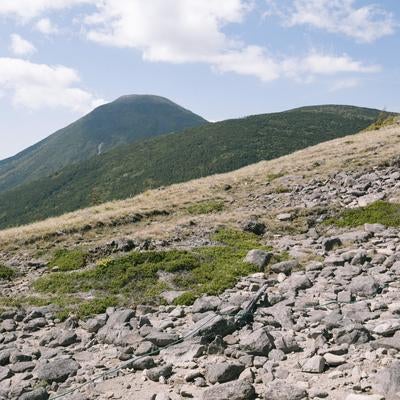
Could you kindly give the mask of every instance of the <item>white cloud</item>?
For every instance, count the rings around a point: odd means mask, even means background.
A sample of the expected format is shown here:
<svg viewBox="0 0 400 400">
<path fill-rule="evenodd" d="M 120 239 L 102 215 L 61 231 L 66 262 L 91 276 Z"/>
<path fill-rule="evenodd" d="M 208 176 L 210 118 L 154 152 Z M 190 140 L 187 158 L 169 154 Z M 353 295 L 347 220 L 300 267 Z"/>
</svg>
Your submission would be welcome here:
<svg viewBox="0 0 400 400">
<path fill-rule="evenodd" d="M 11 41 L 10 45 L 10 49 L 14 55 L 21 56 L 27 56 L 31 55 L 37 51 L 34 45 L 30 42 L 22 38 L 20 35 L 16 34 L 12 34 L 10 37 Z"/>
<path fill-rule="evenodd" d="M 150 1 L 134 0 L 104 0 L 98 8 L 98 12 L 87 17 L 85 21 L 89 27 L 88 38 L 99 43 L 115 46 L 136 48 L 142 50 L 144 59 L 154 61 L 163 61 L 176 63 L 198 61 L 205 61 L 219 54 L 224 50 L 233 48 L 240 45 L 227 37 L 221 30 L 224 25 L 241 21 L 249 7 L 249 2 L 244 0 L 207 1 L 201 0 L 154 0 Z"/>
<path fill-rule="evenodd" d="M 380 66 L 376 65 L 366 65 L 358 61 L 354 60 L 345 54 L 339 56 L 319 53 L 313 50 L 310 54 L 300 59 L 288 59 L 283 64 L 285 71 L 289 76 L 301 73 L 315 75 L 335 75 L 341 73 L 372 73 L 380 71 Z"/>
<path fill-rule="evenodd" d="M 355 39 L 360 42 L 370 43 L 382 37 L 393 34 L 396 30 L 397 24 L 393 15 L 380 6 L 373 4 L 357 7 L 354 0 L 293 0 L 293 6 L 275 13 L 283 17 L 288 26 L 304 25 L 308 25 L 334 33 L 344 34 Z"/>
<path fill-rule="evenodd" d="M 10 94 L 14 105 L 26 107 L 30 109 L 37 109 L 45 107 L 63 107 L 78 112 L 86 112 L 104 101 L 98 99 L 90 93 L 78 87 L 80 79 L 76 71 L 70 68 L 63 66 L 51 66 L 44 64 L 37 64 L 26 60 L 15 58 L 0 58 L 0 90 Z"/>
<path fill-rule="evenodd" d="M 278 61 L 267 55 L 264 49 L 258 46 L 247 46 L 240 50 L 224 53 L 216 57 L 213 61 L 215 69 L 221 72 L 233 72 L 244 75 L 254 76 L 265 82 L 271 81 L 280 78 L 280 66 Z"/>
<path fill-rule="evenodd" d="M 38 21 L 37 21 L 35 25 L 35 29 L 42 33 L 47 35 L 51 34 L 55 34 L 59 31 L 56 25 L 54 25 L 52 21 L 48 18 L 43 18 Z"/>
<path fill-rule="evenodd" d="M 339 56 L 320 54 L 312 52 L 305 57 L 296 59 L 284 57 L 278 58 L 271 55 L 262 47 L 243 43 L 226 35 L 223 31 L 223 26 L 234 23 L 240 23 L 251 8 L 252 2 L 241 0 L 209 1 L 199 0 L 154 0 L 150 2 L 139 0 L 104 0 L 96 12 L 86 17 L 84 21 L 87 26 L 87 37 L 91 40 L 104 45 L 131 48 L 141 51 L 144 59 L 148 61 L 178 63 L 200 62 L 209 64 L 214 69 L 221 72 L 229 72 L 256 77 L 263 81 L 270 81 L 283 77 L 289 77 L 306 81 L 310 76 L 323 75 L 332 75 L 342 73 L 359 73 L 374 72 L 378 71 L 378 66 L 368 66 L 345 55 Z"/>
<path fill-rule="evenodd" d="M 99 0 L 0 0 L 0 15 L 12 16 L 17 17 L 25 21 L 26 21 L 39 16 L 44 12 L 58 10 L 82 4 L 99 2 Z"/>
<path fill-rule="evenodd" d="M 298 82 L 305 83 L 311 83 L 318 77 L 331 77 L 339 75 L 344 75 L 346 79 L 354 79 L 354 76 L 348 77 L 348 75 L 372 73 L 380 72 L 381 68 L 379 65 L 367 65 L 359 61 L 354 60 L 346 54 L 340 55 L 335 55 L 319 52 L 312 50 L 309 54 L 302 57 L 294 58 L 286 58 L 282 60 L 279 69 L 284 77 L 293 79 Z"/>
<path fill-rule="evenodd" d="M 104 0 L 97 12 L 84 18 L 88 28 L 87 37 L 91 40 L 104 45 L 137 49 L 141 51 L 144 60 L 155 62 L 184 63 L 192 63 L 197 62 L 210 64 L 214 69 L 223 72 L 233 72 L 246 75 L 255 76 L 264 81 L 272 80 L 277 78 L 276 63 L 266 53 L 264 49 L 258 46 L 249 46 L 224 34 L 222 29 L 226 24 L 240 23 L 251 8 L 252 1 L 242 0 L 207 1 L 201 0 L 154 0 L 150 2 L 145 2 L 141 0 Z"/>
<path fill-rule="evenodd" d="M 359 79 L 355 78 L 346 78 L 348 79 L 343 79 L 335 81 L 330 89 L 331 92 L 334 92 L 347 89 L 351 89 L 359 86 L 361 82 L 360 81 Z"/>
<path fill-rule="evenodd" d="M 150 0 L 50 0 L 0 0 L 0 13 L 14 13 L 24 18 L 38 17 L 43 12 L 84 3 L 94 6 L 81 19 L 86 37 L 90 40 L 103 45 L 133 49 L 140 52 L 144 60 L 152 62 L 185 63 L 204 63 L 220 73 L 229 72 L 255 77 L 265 82 L 287 77 L 305 82 L 316 76 L 352 73 L 372 73 L 378 70 L 378 66 L 369 66 L 346 55 L 329 55 L 313 52 L 303 57 L 294 58 L 285 56 L 276 57 L 261 46 L 248 44 L 233 36 L 227 34 L 224 28 L 229 25 L 241 23 L 255 4 L 255 0 Z M 305 11 L 305 7 L 313 3 L 329 10 L 335 5 L 335 10 L 344 4 L 352 10 L 353 0 L 293 0 L 295 7 L 290 15 L 291 24 L 307 23 L 300 20 L 300 12 Z M 365 13 L 364 7 L 352 16 L 351 20 L 357 20 L 356 14 L 359 22 L 354 29 L 364 27 L 362 21 L 370 21 L 372 17 Z M 43 17 L 35 26 L 44 31 L 51 31 L 51 21 Z M 274 0 L 268 0 L 270 6 L 274 5 Z M 323 18 L 325 14 L 318 16 Z"/>
</svg>

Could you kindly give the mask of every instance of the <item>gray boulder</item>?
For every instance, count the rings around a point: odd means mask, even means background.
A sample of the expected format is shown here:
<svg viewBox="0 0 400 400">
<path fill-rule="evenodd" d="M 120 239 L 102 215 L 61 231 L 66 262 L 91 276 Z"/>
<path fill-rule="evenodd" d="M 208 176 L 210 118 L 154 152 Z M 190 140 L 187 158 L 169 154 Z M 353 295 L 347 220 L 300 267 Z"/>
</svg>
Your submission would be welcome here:
<svg viewBox="0 0 400 400">
<path fill-rule="evenodd" d="M 146 336 L 146 340 L 152 343 L 158 347 L 164 347 L 178 341 L 179 338 L 178 335 L 169 333 L 161 332 L 154 330 L 153 330 Z"/>
<path fill-rule="evenodd" d="M 387 337 L 380 339 L 372 341 L 370 344 L 373 349 L 377 349 L 381 348 L 386 349 L 394 349 L 398 351 L 400 351 L 400 331 L 397 331 L 394 335 L 393 337 Z"/>
<path fill-rule="evenodd" d="M 77 336 L 75 332 L 71 331 L 64 331 L 62 332 L 61 332 L 57 339 L 57 343 L 59 346 L 66 347 L 70 346 L 72 344 L 76 343 L 77 340 Z"/>
<path fill-rule="evenodd" d="M 0 332 L 12 332 L 16 330 L 17 325 L 15 321 L 11 319 L 7 319 L 3 321 L 0 326 Z"/>
<path fill-rule="evenodd" d="M 149 357 L 142 357 L 136 360 L 132 361 L 133 362 L 129 364 L 129 368 L 132 368 L 136 370 L 141 370 L 150 369 L 155 367 L 155 363 L 152 357 L 148 356 Z"/>
<path fill-rule="evenodd" d="M 209 382 L 213 384 L 218 383 L 223 383 L 237 379 L 241 373 L 245 368 L 243 364 L 237 363 L 216 363 L 206 366 L 206 377 Z"/>
<path fill-rule="evenodd" d="M 369 232 L 365 232 L 364 230 L 360 230 L 358 231 L 346 232 L 340 235 L 340 238 L 343 243 L 361 242 L 365 242 L 373 235 Z"/>
<path fill-rule="evenodd" d="M 200 320 L 195 323 L 186 333 L 193 332 L 195 336 L 201 336 L 211 341 L 218 335 L 223 337 L 230 334 L 235 331 L 236 327 L 233 318 L 225 318 L 216 314 L 212 313 L 211 314 Z"/>
<path fill-rule="evenodd" d="M 272 253 L 261 250 L 254 249 L 249 251 L 243 261 L 245 262 L 256 266 L 261 270 L 268 264 L 271 259 L 273 255 Z"/>
<path fill-rule="evenodd" d="M 363 275 L 354 277 L 350 284 L 349 289 L 352 294 L 363 297 L 367 297 L 375 295 L 379 289 L 379 285 L 373 277 L 366 275 L 366 276 Z"/>
<path fill-rule="evenodd" d="M 400 362 L 395 360 L 390 367 L 382 369 L 376 374 L 374 378 L 373 387 L 374 391 L 378 393 L 383 395 L 389 399 L 397 399 L 397 396 L 400 391 Z"/>
<path fill-rule="evenodd" d="M 147 370 L 146 375 L 149 379 L 155 382 L 159 381 L 161 377 L 168 378 L 172 375 L 172 369 L 173 367 L 170 363 L 166 365 L 154 368 Z"/>
<path fill-rule="evenodd" d="M 266 389 L 264 400 L 301 400 L 307 398 L 307 393 L 305 389 L 295 386 L 291 384 L 284 380 L 276 380 L 269 384 Z"/>
<path fill-rule="evenodd" d="M 312 283 L 306 275 L 302 273 L 294 273 L 281 284 L 282 289 L 285 290 L 296 292 L 312 287 Z"/>
<path fill-rule="evenodd" d="M 92 318 L 88 319 L 85 324 L 85 328 L 91 333 L 97 333 L 99 329 L 103 327 L 106 323 L 107 319 L 107 315 L 106 314 L 102 314 Z"/>
<path fill-rule="evenodd" d="M 339 237 L 332 237 L 328 238 L 325 238 L 322 242 L 322 246 L 325 251 L 330 251 L 336 247 L 340 246 L 342 243 Z"/>
<path fill-rule="evenodd" d="M 47 320 L 43 317 L 39 317 L 28 321 L 30 322 L 26 323 L 28 324 L 25 324 L 24 329 L 25 331 L 30 332 L 38 331 L 39 330 L 47 325 Z"/>
<path fill-rule="evenodd" d="M 262 223 L 256 220 L 248 220 L 250 221 L 245 221 L 242 225 L 242 227 L 243 231 L 253 233 L 257 235 L 263 235 L 265 232 L 266 228 L 265 224 Z"/>
<path fill-rule="evenodd" d="M 267 356 L 270 351 L 275 347 L 273 338 L 264 327 L 253 332 L 252 333 L 241 338 L 240 343 L 240 348 L 244 351 L 250 354 L 258 356 Z"/>
<path fill-rule="evenodd" d="M 159 394 L 155 395 L 154 400 L 171 400 L 170 396 L 168 394 L 164 393 L 157 393 Z"/>
<path fill-rule="evenodd" d="M 239 381 L 225 383 L 218 385 L 212 387 L 205 390 L 202 395 L 201 399 L 204 400 L 253 400 L 255 397 L 255 390 L 253 386 L 248 381 L 242 380 L 237 380 Z"/>
<path fill-rule="evenodd" d="M 47 400 L 49 397 L 49 395 L 45 388 L 39 388 L 32 391 L 22 394 L 19 398 L 19 400 Z"/>
<path fill-rule="evenodd" d="M 302 351 L 301 350 L 301 348 L 297 342 L 294 335 L 292 333 L 288 332 L 278 332 L 280 333 L 275 333 L 273 334 L 275 347 L 283 352 L 283 353 L 288 354 L 294 352 Z"/>
<path fill-rule="evenodd" d="M 285 261 L 271 265 L 270 267 L 271 271 L 272 271 L 276 273 L 283 273 L 287 275 L 291 273 L 293 269 L 298 268 L 299 264 L 297 260 L 288 260 L 290 261 Z"/>
<path fill-rule="evenodd" d="M 192 312 L 195 313 L 201 313 L 210 311 L 214 311 L 218 308 L 221 303 L 221 301 L 218 297 L 214 296 L 205 296 L 198 298 L 194 303 L 192 307 Z"/>
<path fill-rule="evenodd" d="M 112 312 L 108 319 L 106 324 L 99 330 L 97 336 L 99 340 L 109 344 L 113 344 L 117 346 L 125 346 L 132 345 L 142 340 L 137 331 L 133 330 L 131 325 L 129 323 L 135 314 L 133 310 L 129 309 L 123 309 L 116 311 Z"/>
<path fill-rule="evenodd" d="M 107 325 L 117 327 L 122 326 L 127 323 L 135 316 L 135 312 L 131 309 L 121 309 L 123 310 L 114 311 L 110 316 L 107 322 Z"/>
<path fill-rule="evenodd" d="M 18 362 L 9 366 L 10 370 L 14 373 L 21 373 L 29 371 L 32 371 L 35 367 L 35 363 L 31 361 L 24 361 L 22 362 Z"/>
<path fill-rule="evenodd" d="M 321 356 L 315 356 L 311 358 L 307 360 L 306 360 L 302 367 L 302 371 L 304 372 L 313 373 L 321 373 L 324 371 L 325 365 L 326 364 L 325 359 Z"/>
<path fill-rule="evenodd" d="M 373 339 L 368 330 L 362 326 L 356 325 L 347 325 L 344 329 L 340 330 L 336 333 L 337 337 L 336 338 L 336 344 L 359 344 L 366 343 Z"/>
<path fill-rule="evenodd" d="M 0 367 L 0 382 L 12 376 L 12 372 L 11 371 L 8 367 Z"/>
<path fill-rule="evenodd" d="M 10 350 L 2 350 L 4 351 L 0 351 L 0 366 L 9 364 L 11 352 Z"/>
<path fill-rule="evenodd" d="M 183 343 L 178 344 L 163 350 L 162 350 L 160 354 L 163 360 L 167 363 L 176 364 L 180 363 L 191 362 L 195 359 L 201 356 L 205 352 L 206 348 L 205 346 L 200 344 L 183 342 Z"/>
<path fill-rule="evenodd" d="M 145 341 L 141 342 L 135 351 L 135 356 L 140 356 L 147 355 L 151 353 L 155 353 L 156 352 L 158 348 L 152 343 L 148 341 Z"/>
<path fill-rule="evenodd" d="M 70 376 L 75 375 L 80 366 L 77 362 L 72 359 L 57 359 L 48 363 L 42 362 L 39 363 L 35 370 L 35 372 L 38 378 L 49 383 L 56 382 L 63 382 Z"/>
</svg>

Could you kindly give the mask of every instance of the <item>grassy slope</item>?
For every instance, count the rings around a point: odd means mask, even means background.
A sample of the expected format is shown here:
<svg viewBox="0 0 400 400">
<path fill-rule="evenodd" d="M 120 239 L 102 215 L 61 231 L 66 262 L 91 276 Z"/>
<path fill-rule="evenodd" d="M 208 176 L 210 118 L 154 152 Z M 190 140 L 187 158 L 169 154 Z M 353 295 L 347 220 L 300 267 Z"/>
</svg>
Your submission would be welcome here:
<svg viewBox="0 0 400 400">
<path fill-rule="evenodd" d="M 253 116 L 242 119 L 226 121 L 191 129 L 181 133 L 166 135 L 113 150 L 101 156 L 65 169 L 49 178 L 43 179 L 0 195 L 0 228 L 30 222 L 110 200 L 126 198 L 148 189 L 222 172 L 230 171 L 264 159 L 272 159 L 318 143 L 357 132 L 369 126 L 380 115 L 378 110 L 346 106 L 318 106 L 302 108 L 280 113 Z"/>
<path fill-rule="evenodd" d="M 190 236 L 200 232 L 214 232 L 216 227 L 238 225 L 251 214 L 263 215 L 262 222 L 273 221 L 284 203 L 284 196 L 277 192 L 273 195 L 277 201 L 266 210 L 264 197 L 267 189 L 271 194 L 278 185 L 285 184 L 294 187 L 313 178 L 324 179 L 330 174 L 348 170 L 355 171 L 387 163 L 400 153 L 400 124 L 377 131 L 364 132 L 318 145 L 274 160 L 261 162 L 227 174 L 223 174 L 169 187 L 161 190 L 150 191 L 133 199 L 106 204 L 33 225 L 0 232 L 0 279 L 14 279 L 15 273 L 20 281 L 25 271 L 14 271 L 6 268 L 2 278 L 1 257 L 5 256 L 7 260 L 14 259 L 9 250 L 31 259 L 34 254 L 49 260 L 48 267 L 40 278 L 29 271 L 30 290 L 19 296 L 0 297 L 0 308 L 25 304 L 39 305 L 54 304 L 60 307 L 59 317 L 64 318 L 73 312 L 81 317 L 102 312 L 109 306 L 121 304 L 156 303 L 159 294 L 171 284 L 175 288 L 188 291 L 176 303 L 189 304 L 198 296 L 204 293 L 215 294 L 234 284 L 239 276 L 254 272 L 251 266 L 242 262 L 245 253 L 252 248 L 264 248 L 268 251 L 273 232 L 268 228 L 270 235 L 261 239 L 252 235 L 225 228 L 219 229 L 216 234 L 210 233 L 210 238 L 218 243 L 216 247 L 198 247 L 187 249 L 173 249 L 130 254 L 104 259 L 102 253 L 98 254 L 95 266 L 92 259 L 85 261 L 87 251 L 118 237 L 128 236 L 135 239 L 144 238 L 157 238 L 169 231 L 169 238 L 175 238 L 177 233 L 184 239 L 182 228 L 190 229 Z M 357 226 L 366 222 L 381 222 L 398 226 L 399 216 L 398 204 L 379 202 L 362 209 L 347 210 L 332 222 L 345 226 Z M 155 216 L 153 221 L 145 220 L 140 223 L 127 220 L 126 226 L 101 225 L 91 230 L 84 229 L 78 237 L 67 231 L 62 235 L 46 237 L 48 233 L 64 230 L 71 221 L 82 227 L 96 219 L 105 223 L 115 221 L 123 215 L 130 215 L 141 211 L 142 206 L 150 210 L 171 209 L 171 214 L 166 220 L 164 216 Z M 227 197 L 222 213 L 217 207 L 211 215 L 203 200 L 201 208 L 195 208 L 196 214 L 202 211 L 203 215 L 193 217 L 190 205 L 200 204 L 199 199 L 204 196 L 211 199 Z M 174 280 L 158 279 L 158 271 L 162 272 Z M 233 186 L 228 192 L 223 189 L 227 183 Z M 60 272 L 52 272 L 53 266 L 58 266 Z M 287 254 L 278 254 L 279 259 L 286 258 Z M 9 242 L 12 248 L 6 249 L 5 241 Z M 250 191 L 254 196 L 249 199 Z M 172 225 L 176 230 L 170 231 Z M 394 193 L 394 198 L 400 198 Z"/>
<path fill-rule="evenodd" d="M 0 161 L 0 192 L 48 175 L 72 163 L 81 161 L 92 157 L 98 154 L 99 144 L 103 152 L 122 144 L 131 143 L 138 140 L 201 125 L 207 123 L 204 119 L 168 100 L 157 96 L 133 96 L 121 97 L 115 101 L 97 108 L 87 115 L 13 157 L 6 160 Z"/>
</svg>

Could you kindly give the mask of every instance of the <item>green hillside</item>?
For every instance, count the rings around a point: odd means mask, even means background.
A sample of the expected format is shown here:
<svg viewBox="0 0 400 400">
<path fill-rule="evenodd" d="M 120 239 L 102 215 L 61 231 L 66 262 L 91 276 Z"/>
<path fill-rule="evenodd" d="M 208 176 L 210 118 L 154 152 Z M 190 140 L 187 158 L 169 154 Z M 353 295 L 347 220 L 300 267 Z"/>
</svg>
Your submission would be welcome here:
<svg viewBox="0 0 400 400">
<path fill-rule="evenodd" d="M 120 147 L 81 163 L 66 168 L 50 177 L 25 185 L 0 195 L 0 226 L 4 227 L 26 223 L 114 199 L 120 199 L 135 195 L 147 189 L 184 181 L 216 173 L 230 171 L 261 160 L 275 158 L 318 143 L 358 132 L 373 123 L 379 115 L 379 110 L 345 106 L 326 105 L 301 108 L 279 113 L 252 116 L 245 118 L 221 122 L 190 129 L 180 133 L 170 134 Z"/>
<path fill-rule="evenodd" d="M 0 162 L 0 192 L 48 175 L 70 164 L 82 161 L 109 150 L 117 146 L 171 132 L 175 132 L 207 123 L 204 119 L 181 107 L 165 98 L 147 95 L 132 95 L 122 97 L 110 103 L 100 106 L 87 115 L 13 157 Z"/>
</svg>

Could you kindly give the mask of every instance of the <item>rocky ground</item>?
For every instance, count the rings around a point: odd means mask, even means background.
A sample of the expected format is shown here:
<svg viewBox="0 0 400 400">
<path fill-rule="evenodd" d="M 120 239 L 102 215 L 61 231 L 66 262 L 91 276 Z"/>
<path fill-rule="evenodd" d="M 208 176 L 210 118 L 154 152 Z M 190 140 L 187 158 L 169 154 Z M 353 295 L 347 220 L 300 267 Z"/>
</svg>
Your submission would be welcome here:
<svg viewBox="0 0 400 400">
<path fill-rule="evenodd" d="M 53 306 L 27 309 L 11 309 L 0 314 L 0 399 L 45 399 L 49 398 L 82 399 L 176 399 L 231 400 L 264 399 L 268 400 L 333 399 L 357 400 L 400 399 L 400 230 L 379 224 L 366 224 L 355 229 L 327 227 L 319 224 L 332 209 L 365 206 L 377 200 L 397 198 L 400 186 L 400 169 L 396 160 L 389 166 L 354 173 L 337 173 L 322 181 L 314 180 L 297 186 L 295 177 L 288 177 L 286 183 L 292 189 L 278 196 L 267 191 L 256 196 L 249 194 L 248 207 L 254 209 L 259 216 L 262 209 L 280 209 L 275 219 L 278 223 L 289 226 L 294 223 L 301 210 L 313 210 L 305 233 L 274 234 L 264 230 L 263 222 L 249 221 L 243 226 L 263 236 L 278 251 L 287 251 L 293 259 L 270 265 L 271 254 L 254 248 L 245 259 L 258 266 L 261 272 L 244 278 L 218 297 L 206 296 L 199 299 L 191 306 L 138 306 L 134 308 L 114 309 L 85 321 L 72 317 L 63 322 L 57 321 Z M 11 284 L 2 284 L 1 291 L 8 296 L 29 290 L 29 282 L 41 273 L 34 260 L 28 261 L 22 252 L 21 257 L 1 255 L 10 264 L 17 264 L 33 273 Z M 183 245 L 205 244 L 207 233 L 203 229 L 198 237 L 193 226 L 193 238 Z M 262 294 L 252 315 L 242 313 L 263 287 Z M 177 246 L 176 240 L 161 246 Z"/>
</svg>

